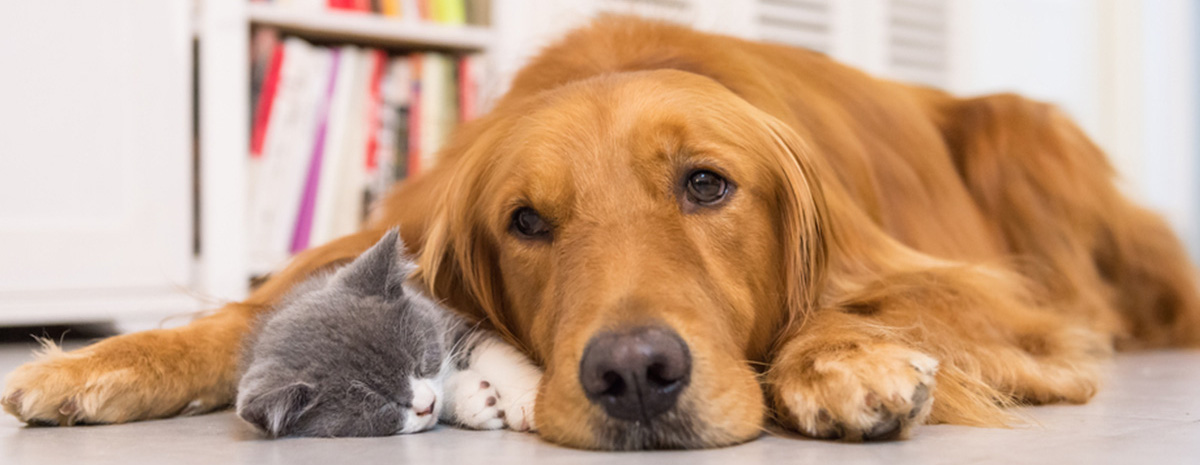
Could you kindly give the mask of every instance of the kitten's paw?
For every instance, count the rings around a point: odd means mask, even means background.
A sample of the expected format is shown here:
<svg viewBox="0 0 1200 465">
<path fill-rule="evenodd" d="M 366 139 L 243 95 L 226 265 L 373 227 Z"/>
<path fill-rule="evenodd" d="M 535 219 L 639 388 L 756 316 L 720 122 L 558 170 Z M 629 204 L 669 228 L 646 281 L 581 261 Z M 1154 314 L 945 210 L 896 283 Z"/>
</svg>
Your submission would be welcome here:
<svg viewBox="0 0 1200 465">
<path fill-rule="evenodd" d="M 457 423 L 468 428 L 484 430 L 500 429 L 505 426 L 505 411 L 500 408 L 500 395 L 491 383 L 483 379 L 481 374 L 473 370 L 465 370 L 456 374 L 453 392 L 447 393 L 454 397 L 453 402 L 454 416 Z"/>
<path fill-rule="evenodd" d="M 535 390 L 509 402 L 505 402 L 508 398 L 501 399 L 506 427 L 514 431 L 523 432 L 528 432 L 537 430 L 534 421 L 534 409 L 536 394 Z"/>
<path fill-rule="evenodd" d="M 470 369 L 476 370 L 495 387 L 500 396 L 500 406 L 504 413 L 506 425 L 509 429 L 522 432 L 535 430 L 534 409 L 539 384 L 543 374 L 527 357 L 512 346 L 496 338 L 480 342 L 472 353 Z"/>
</svg>

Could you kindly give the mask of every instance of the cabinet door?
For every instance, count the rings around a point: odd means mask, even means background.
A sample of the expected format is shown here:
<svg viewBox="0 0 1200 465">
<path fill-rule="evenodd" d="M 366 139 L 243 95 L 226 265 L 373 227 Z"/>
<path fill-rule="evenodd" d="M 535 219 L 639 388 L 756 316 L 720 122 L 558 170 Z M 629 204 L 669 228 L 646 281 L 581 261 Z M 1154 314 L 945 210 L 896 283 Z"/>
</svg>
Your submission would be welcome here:
<svg viewBox="0 0 1200 465">
<path fill-rule="evenodd" d="M 178 295 L 191 284 L 192 247 L 191 54 L 189 0 L 29 0 L 0 2 L 0 109 L 0 323 L 80 319 L 70 312 L 92 312 L 87 319 L 105 319 L 125 305 L 159 305 L 163 296 Z"/>
</svg>

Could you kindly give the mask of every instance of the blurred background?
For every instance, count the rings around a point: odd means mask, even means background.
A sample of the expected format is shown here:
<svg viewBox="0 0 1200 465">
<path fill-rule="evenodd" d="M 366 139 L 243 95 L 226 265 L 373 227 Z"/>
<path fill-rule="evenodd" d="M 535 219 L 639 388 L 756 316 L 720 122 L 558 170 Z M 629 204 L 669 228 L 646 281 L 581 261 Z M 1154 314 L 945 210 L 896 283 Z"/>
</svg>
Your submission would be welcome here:
<svg viewBox="0 0 1200 465">
<path fill-rule="evenodd" d="M 1111 155 L 1125 192 L 1167 216 L 1195 257 L 1200 255 L 1200 123 L 1197 66 L 1200 62 L 1200 8 L 1192 0 L 273 0 L 40 0 L 0 2 L 0 233 L 0 327 L 38 327 L 55 324 L 117 323 L 124 330 L 182 323 L 192 313 L 244 297 L 254 282 L 285 263 L 291 254 L 354 229 L 385 185 L 416 176 L 436 162 L 431 156 L 456 124 L 484 112 L 526 60 L 549 41 L 600 13 L 638 14 L 720 33 L 814 49 L 877 75 L 946 89 L 962 95 L 1012 91 L 1060 105 Z"/>
</svg>

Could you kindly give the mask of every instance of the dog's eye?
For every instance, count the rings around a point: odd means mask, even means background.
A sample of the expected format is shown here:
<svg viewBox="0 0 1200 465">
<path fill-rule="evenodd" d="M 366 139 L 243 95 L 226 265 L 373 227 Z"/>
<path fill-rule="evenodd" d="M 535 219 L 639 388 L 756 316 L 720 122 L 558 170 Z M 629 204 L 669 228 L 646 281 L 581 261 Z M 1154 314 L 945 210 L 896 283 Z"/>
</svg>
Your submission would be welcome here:
<svg viewBox="0 0 1200 465">
<path fill-rule="evenodd" d="M 702 205 L 711 205 L 717 203 L 725 197 L 728 191 L 728 183 L 723 177 L 711 171 L 703 170 L 699 170 L 691 173 L 688 178 L 686 187 L 688 199 L 696 203 Z"/>
<path fill-rule="evenodd" d="M 518 209 L 513 213 L 511 223 L 511 228 L 518 236 L 528 239 L 544 239 L 549 237 L 550 232 L 550 228 L 548 224 L 534 209 L 527 207 L 523 207 Z"/>
</svg>

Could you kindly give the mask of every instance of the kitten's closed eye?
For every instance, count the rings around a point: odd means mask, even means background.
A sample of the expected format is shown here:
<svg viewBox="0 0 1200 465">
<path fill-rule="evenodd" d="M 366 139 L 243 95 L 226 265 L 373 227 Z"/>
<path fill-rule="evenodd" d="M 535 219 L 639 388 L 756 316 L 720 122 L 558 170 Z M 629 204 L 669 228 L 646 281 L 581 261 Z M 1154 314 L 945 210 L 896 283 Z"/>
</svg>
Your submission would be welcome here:
<svg viewBox="0 0 1200 465">
<path fill-rule="evenodd" d="M 422 355 L 419 361 L 419 366 L 417 370 L 417 378 L 422 378 L 429 379 L 438 377 L 443 365 L 444 355 L 440 344 L 431 344 Z"/>
</svg>

